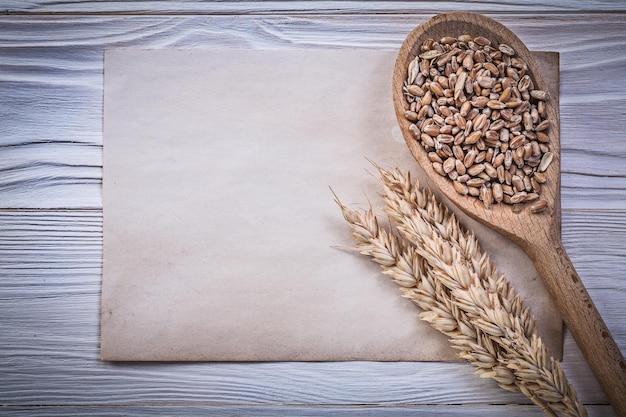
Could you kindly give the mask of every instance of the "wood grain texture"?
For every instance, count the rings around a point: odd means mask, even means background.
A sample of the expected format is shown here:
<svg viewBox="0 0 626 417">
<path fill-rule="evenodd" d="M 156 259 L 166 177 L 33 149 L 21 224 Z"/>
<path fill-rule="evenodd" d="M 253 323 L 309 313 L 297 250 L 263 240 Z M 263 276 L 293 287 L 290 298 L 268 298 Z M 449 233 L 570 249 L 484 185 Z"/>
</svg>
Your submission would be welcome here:
<svg viewBox="0 0 626 417">
<path fill-rule="evenodd" d="M 67 211 L 3 210 L 0 214 L 0 297 L 4 311 L 0 322 L 3 337 L 0 346 L 0 372 L 4 383 L 0 387 L 0 402 L 9 406 L 40 405 L 158 405 L 170 404 L 214 407 L 224 403 L 242 406 L 282 404 L 323 405 L 344 404 L 397 405 L 418 410 L 425 404 L 474 404 L 497 403 L 526 404 L 524 397 L 502 391 L 489 381 L 475 378 L 469 365 L 461 363 L 373 363 L 369 362 L 232 364 L 226 363 L 180 364 L 113 364 L 99 362 L 99 301 L 101 262 L 101 212 L 94 210 Z M 576 266 L 594 298 L 607 301 L 602 311 L 621 348 L 626 349 L 625 314 L 621 306 L 619 291 L 623 292 L 626 284 L 620 281 L 607 288 L 604 276 L 619 276 L 620 262 L 623 252 L 620 245 L 626 238 L 626 214 L 620 211 L 593 210 L 563 212 L 564 241 L 573 258 L 578 259 L 592 247 L 602 245 L 607 249 L 579 262 Z M 603 403 L 604 397 L 571 338 L 566 335 L 563 367 L 585 403 Z M 485 408 L 486 415 L 494 415 L 503 410 Z M 598 219 L 593 231 L 586 228 L 592 219 Z M 533 415 L 542 415 L 535 411 L 527 410 Z"/>
<path fill-rule="evenodd" d="M 554 1 L 549 3 L 539 0 L 523 1 L 508 0 L 496 2 L 484 1 L 447 1 L 443 2 L 419 1 L 398 1 L 380 2 L 352 1 L 318 1 L 314 2 L 300 1 L 218 1 L 208 2 L 186 1 L 152 1 L 148 0 L 134 1 L 128 0 L 118 1 L 72 0 L 68 1 L 48 0 L 23 1 L 18 0 L 7 0 L 0 10 L 9 14 L 22 13 L 107 13 L 142 14 L 306 14 L 322 14 L 409 13 L 440 13 L 445 11 L 462 10 L 475 11 L 483 13 L 492 12 L 520 12 L 535 13 L 539 11 L 555 13 L 600 11 L 609 12 L 625 11 L 626 7 L 621 2 L 606 0 L 589 0 L 581 2 Z"/>
<path fill-rule="evenodd" d="M 100 185 L 102 150 L 102 69 L 104 48 L 113 47 L 158 48 L 371 48 L 397 50 L 410 30 L 429 16 L 425 15 L 339 16 L 272 16 L 164 17 L 142 16 L 135 17 L 81 16 L 57 17 L 31 16 L 1 17 L 0 22 L 2 60 L 0 64 L 0 115 L 4 123 L 0 127 L 0 170 L 0 204 L 4 207 L 49 208 L 101 208 Z M 626 19 L 621 15 L 557 15 L 546 15 L 539 21 L 528 15 L 493 15 L 512 30 L 533 50 L 553 50 L 561 53 L 561 101 L 562 191 L 563 207 L 617 208 L 626 207 L 626 143 L 621 139 L 626 123 L 626 85 L 619 82 L 626 55 L 613 52 L 626 49 Z M 599 145 L 589 148 L 590 140 Z"/>
<path fill-rule="evenodd" d="M 468 417 L 512 416 L 521 417 L 540 416 L 535 407 L 527 405 L 474 405 L 470 407 L 457 405 L 448 407 L 418 406 L 405 407 L 401 406 L 308 406 L 288 405 L 283 407 L 271 406 L 180 406 L 163 408 L 158 406 L 129 406 L 123 408 L 124 412 L 135 417 L 196 415 L 230 417 L 250 416 L 265 417 L 274 417 L 278 415 L 284 415 L 304 417 L 326 416 L 330 415 L 354 417 L 377 417 L 382 415 L 390 417 L 445 417 L 453 415 L 460 415 Z M 27 416 L 31 417 L 42 416 L 65 416 L 69 417 L 90 415 L 107 416 L 120 416 L 120 408 L 108 406 L 66 406 L 62 407 L 7 407 L 6 411 L 12 416 Z M 608 406 L 588 406 L 589 417 L 603 417 L 610 416 L 611 412 Z"/>
<path fill-rule="evenodd" d="M 0 200 L 0 415 L 307 415 L 540 416 L 544 414 L 520 395 L 507 393 L 473 375 L 471 367 L 460 363 L 311 363 L 113 364 L 100 362 L 98 345 L 101 260 L 102 61 L 104 48 L 224 48 L 249 49 L 312 48 L 369 48 L 397 50 L 410 30 L 437 12 L 462 9 L 485 12 L 513 30 L 532 50 L 558 51 L 561 57 L 561 113 L 563 229 L 564 246 L 623 353 L 626 349 L 626 319 L 623 306 L 626 284 L 623 277 L 626 230 L 626 143 L 622 140 L 626 124 L 626 86 L 621 80 L 626 57 L 626 3 L 610 1 L 394 2 L 314 2 L 32 1 L 7 0 L 0 5 Z M 592 416 L 614 416 L 570 335 L 566 334 L 563 367 L 586 403 Z"/>
</svg>

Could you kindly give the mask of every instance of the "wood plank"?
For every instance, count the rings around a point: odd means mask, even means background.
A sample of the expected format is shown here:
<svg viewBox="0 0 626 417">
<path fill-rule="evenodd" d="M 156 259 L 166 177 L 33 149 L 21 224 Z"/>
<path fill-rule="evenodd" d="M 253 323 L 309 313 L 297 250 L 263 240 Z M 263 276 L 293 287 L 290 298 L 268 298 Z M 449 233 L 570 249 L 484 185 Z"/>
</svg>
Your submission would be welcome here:
<svg viewBox="0 0 626 417">
<path fill-rule="evenodd" d="M 371 417 L 383 415 L 388 417 L 431 416 L 499 417 L 504 415 L 522 417 L 538 417 L 546 415 L 537 407 L 528 405 L 479 405 L 465 406 L 461 405 L 443 406 L 367 406 L 310 406 L 286 405 L 284 406 L 154 406 L 128 406 L 123 408 L 123 413 L 138 417 L 163 416 L 195 416 L 199 415 L 208 416 L 238 417 L 243 415 L 261 417 L 272 417 L 280 415 L 307 417 L 338 415 L 352 417 Z M 120 407 L 102 406 L 64 407 L 6 407 L 5 409 L 11 416 L 65 416 L 69 417 L 90 415 L 107 416 L 120 416 Z M 588 406 L 589 417 L 608 417 L 614 415 L 609 406 Z"/>
<path fill-rule="evenodd" d="M 418 14 L 407 16 L 386 15 L 290 16 L 169 16 L 165 17 L 1 16 L 0 21 L 2 61 L 0 65 L 0 113 L 3 119 L 0 166 L 0 206 L 10 208 L 101 208 L 100 188 L 102 149 L 102 60 L 104 48 L 113 47 L 166 48 L 362 48 L 397 49 L 408 32 L 429 15 Z M 626 126 L 626 118 L 617 117 L 620 108 L 626 108 L 626 84 L 619 82 L 625 56 L 613 52 L 626 47 L 626 19 L 621 15 L 594 14 L 588 15 L 548 15 L 538 21 L 533 15 L 495 15 L 519 35 L 532 50 L 559 50 L 561 57 L 562 194 L 564 208 L 626 208 L 626 143 L 621 138 Z"/>
<path fill-rule="evenodd" d="M 624 4 L 603 0 L 589 0 L 577 2 L 536 0 L 521 2 L 507 0 L 496 3 L 484 1 L 459 2 L 401 1 L 379 2 L 351 1 L 319 1 L 315 2 L 297 1 L 288 2 L 274 1 L 261 2 L 255 1 L 229 1 L 207 2 L 181 1 L 162 1 L 156 2 L 147 0 L 137 1 L 81 1 L 61 2 L 54 0 L 37 0 L 33 1 L 7 0 L 1 10 L 6 14 L 24 13 L 87 13 L 166 14 L 172 13 L 181 14 L 293 14 L 322 13 L 332 14 L 347 13 L 416 13 L 437 13 L 462 9 L 484 13 L 491 12 L 529 12 L 533 13 L 548 12 L 612 12 L 624 10 Z"/>
<path fill-rule="evenodd" d="M 521 396 L 506 393 L 471 374 L 471 368 L 460 364 L 386 363 L 109 364 L 98 361 L 98 312 L 101 265 L 101 214 L 99 210 L 53 211 L 0 210 L 0 302 L 2 306 L 0 357 L 0 402 L 3 414 L 18 415 L 200 415 L 328 415 L 544 415 Z M 0 7 L 0 119 L 0 207 L 33 208 L 100 208 L 102 56 L 106 47 L 195 48 L 362 48 L 397 49 L 407 33 L 418 23 L 438 12 L 459 8 L 458 2 L 169 2 L 10 0 Z M 564 245 L 623 351 L 626 344 L 622 283 L 624 228 L 626 145 L 621 139 L 626 123 L 621 110 L 626 103 L 626 85 L 620 82 L 624 59 L 625 28 L 624 3 L 607 1 L 545 2 L 537 1 L 521 3 L 513 1 L 463 3 L 462 8 L 488 13 L 514 30 L 534 50 L 558 50 L 561 54 L 564 228 Z M 605 402 L 569 335 L 565 335 L 564 369 L 587 403 Z M 591 416 L 613 415 L 607 405 L 589 407 Z M 169 15 L 165 16 L 107 16 L 120 13 Z M 103 13 L 99 16 L 66 15 Z"/>
<path fill-rule="evenodd" d="M 470 366 L 464 363 L 392 363 L 370 362 L 288 363 L 104 363 L 99 360 L 99 303 L 101 268 L 101 212 L 96 210 L 72 211 L 0 210 L 0 299 L 2 306 L 0 357 L 3 383 L 0 387 L 0 403 L 12 406 L 37 405 L 113 405 L 164 404 L 215 406 L 226 404 L 253 406 L 257 404 L 274 405 L 282 404 L 329 405 L 387 404 L 411 407 L 429 404 L 528 404 L 523 396 L 502 391 L 489 381 L 475 377 Z M 626 212 L 619 210 L 565 210 L 563 214 L 563 238 L 571 257 L 593 298 L 602 302 L 599 307 L 621 349 L 626 350 L 626 313 L 623 309 L 626 282 L 620 278 L 623 267 L 623 243 L 626 239 Z M 563 367 L 584 402 L 603 403 L 604 398 L 571 337 L 566 334 Z"/>
</svg>

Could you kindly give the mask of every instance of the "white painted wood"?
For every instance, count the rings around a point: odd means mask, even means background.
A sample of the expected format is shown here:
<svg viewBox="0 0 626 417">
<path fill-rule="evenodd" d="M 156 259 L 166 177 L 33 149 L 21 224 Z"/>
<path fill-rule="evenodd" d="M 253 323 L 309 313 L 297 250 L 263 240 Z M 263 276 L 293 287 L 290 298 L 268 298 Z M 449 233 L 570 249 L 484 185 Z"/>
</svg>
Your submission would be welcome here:
<svg viewBox="0 0 626 417">
<path fill-rule="evenodd" d="M 7 207 L 50 208 L 100 208 L 102 88 L 103 50 L 110 47 L 177 48 L 364 48 L 397 49 L 408 32 L 429 15 L 376 15 L 354 16 L 293 16 L 146 17 L 72 16 L 64 17 L 28 16 L 4 17 L 0 20 L 2 57 L 0 64 L 0 112 L 3 116 L 0 165 L 0 206 Z M 626 206 L 626 145 L 622 132 L 626 130 L 626 118 L 620 116 L 626 106 L 626 83 L 621 82 L 626 55 L 615 52 L 626 48 L 626 19 L 621 15 L 570 15 L 550 14 L 537 21 L 530 15 L 500 15 L 498 19 L 513 29 L 534 50 L 557 50 L 561 55 L 562 196 L 564 208 L 621 208 Z"/>
<path fill-rule="evenodd" d="M 558 51 L 561 55 L 561 95 L 563 238 L 567 251 L 622 351 L 626 351 L 625 279 L 626 205 L 626 143 L 622 138 L 626 127 L 626 83 L 622 83 L 626 44 L 626 3 L 606 0 L 533 2 L 503 1 L 282 2 L 106 1 L 4 0 L 0 5 L 0 269 L 0 415 L 301 415 L 540 416 L 544 414 L 521 395 L 508 393 L 473 375 L 471 367 L 463 363 L 194 363 L 114 364 L 98 361 L 99 303 L 102 245 L 101 239 L 102 59 L 105 47 L 172 48 L 357 48 L 398 49 L 409 30 L 435 13 L 463 9 L 488 13 L 515 31 L 531 49 Z M 593 416 L 614 416 L 570 336 L 566 334 L 563 367 Z"/>
<path fill-rule="evenodd" d="M 0 403 L 11 406 L 40 405 L 67 406 L 161 404 L 208 406 L 212 410 L 224 403 L 237 407 L 280 404 L 319 405 L 402 405 L 403 409 L 432 411 L 424 404 L 470 404 L 487 415 L 497 415 L 502 409 L 479 408 L 481 404 L 527 404 L 524 397 L 502 391 L 489 381 L 476 378 L 466 363 L 370 363 L 366 362 L 229 364 L 225 363 L 183 364 L 111 364 L 98 361 L 99 301 L 101 262 L 101 212 L 96 210 L 62 211 L 18 210 L 1 210 L 0 215 L 0 297 L 2 308 L 0 355 L 3 383 L 0 387 Z M 601 309 L 620 347 L 626 351 L 626 313 L 621 308 L 626 282 L 617 280 L 606 283 L 606 277 L 618 277 L 621 272 L 622 242 L 626 241 L 626 212 L 604 210 L 567 210 L 563 213 L 564 241 L 592 297 L 604 301 Z M 591 403 L 603 402 L 604 398 L 571 337 L 566 335 L 563 367 L 584 401 Z M 590 219 L 596 219 L 594 228 L 589 227 Z M 539 415 L 531 409 L 518 411 Z M 589 248 L 599 248 L 589 256 Z M 310 413 L 322 412 L 313 408 Z"/>
<path fill-rule="evenodd" d="M 7 0 L 0 10 L 10 14 L 19 13 L 84 13 L 169 14 L 289 14 L 327 13 L 331 14 L 344 13 L 440 13 L 445 11 L 466 10 L 482 12 L 520 12 L 535 13 L 539 11 L 555 13 L 596 11 L 612 12 L 624 10 L 624 4 L 618 1 L 602 0 L 591 0 L 571 2 L 565 0 L 548 2 L 540 0 L 531 0 L 522 2 L 510 0 L 496 2 L 484 1 L 447 1 L 443 2 L 421 1 L 393 1 L 385 2 L 347 1 L 318 1 L 314 2 L 300 1 L 218 1 L 212 2 L 184 1 L 160 1 L 148 0 L 134 1 L 130 0 L 120 1 L 92 1 L 76 0 L 72 1 L 40 0 L 33 1 Z"/>
<path fill-rule="evenodd" d="M 416 416 L 425 417 L 444 417 L 455 415 L 470 417 L 498 417 L 503 416 L 532 417 L 545 415 L 532 405 L 483 405 L 461 406 L 457 405 L 445 407 L 421 406 L 402 407 L 390 406 L 307 406 L 289 405 L 284 407 L 270 406 L 187 406 L 174 407 L 144 406 L 131 406 L 123 408 L 123 412 L 136 417 L 167 416 L 175 415 L 235 417 L 245 416 L 272 417 L 279 415 L 306 417 L 328 416 L 367 417 L 412 417 Z M 119 416 L 121 411 L 119 407 L 104 406 L 94 407 L 70 406 L 72 407 L 40 407 L 36 408 L 10 407 L 5 410 L 12 416 L 27 416 L 31 417 L 42 416 L 50 417 L 57 416 L 70 417 L 74 416 L 81 417 L 87 415 L 110 416 Z M 589 406 L 589 417 L 604 417 L 611 416 L 611 412 L 608 406 Z"/>
</svg>

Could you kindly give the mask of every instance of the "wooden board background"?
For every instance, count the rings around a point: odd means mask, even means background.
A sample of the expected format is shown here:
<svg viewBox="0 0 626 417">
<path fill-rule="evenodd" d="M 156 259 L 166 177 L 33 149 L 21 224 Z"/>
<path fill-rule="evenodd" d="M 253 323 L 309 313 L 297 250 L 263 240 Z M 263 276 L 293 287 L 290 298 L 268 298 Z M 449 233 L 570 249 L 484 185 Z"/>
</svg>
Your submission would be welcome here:
<svg viewBox="0 0 626 417">
<path fill-rule="evenodd" d="M 314 363 L 112 364 L 100 362 L 98 345 L 101 260 L 102 66 L 105 47 L 277 49 L 281 48 L 368 48 L 396 50 L 413 27 L 435 14 L 460 8 L 487 14 L 508 26 L 533 50 L 558 51 L 561 57 L 561 115 L 563 238 L 568 253 L 622 351 L 626 351 L 626 279 L 623 271 L 626 264 L 626 91 L 626 3 L 618 1 L 384 2 L 341 1 L 259 2 L 94 1 L 8 0 L 0 3 L 0 415 L 289 415 L 492 416 L 503 415 L 540 416 L 544 414 L 521 395 L 504 392 L 491 383 L 473 376 L 471 366 L 461 363 L 388 363 L 366 362 Z M 570 336 L 566 335 L 563 367 L 593 416 L 613 415 Z"/>
</svg>

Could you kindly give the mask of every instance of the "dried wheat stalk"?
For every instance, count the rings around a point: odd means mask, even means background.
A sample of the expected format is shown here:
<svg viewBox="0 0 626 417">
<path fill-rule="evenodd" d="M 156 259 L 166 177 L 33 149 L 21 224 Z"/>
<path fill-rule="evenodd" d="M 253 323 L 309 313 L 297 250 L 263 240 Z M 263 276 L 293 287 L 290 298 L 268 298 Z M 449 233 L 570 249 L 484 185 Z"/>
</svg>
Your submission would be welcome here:
<svg viewBox="0 0 626 417">
<path fill-rule="evenodd" d="M 545 346 L 537 334 L 534 320 L 518 295 L 481 250 L 473 233 L 462 228 L 453 214 L 428 191 L 411 182 L 410 175 L 398 171 L 390 172 L 378 167 L 384 188 L 385 211 L 401 236 L 380 227 L 372 211 L 353 211 L 337 201 L 345 218 L 351 226 L 358 251 L 369 256 L 382 267 L 382 271 L 402 287 L 403 296 L 412 300 L 422 311 L 418 316 L 449 337 L 452 347 L 459 350 L 459 355 L 477 367 L 476 373 L 482 377 L 494 379 L 502 388 L 513 391 L 520 391 L 551 416 L 586 416 L 586 410 L 578 400 L 574 389 L 568 382 L 557 361 L 550 357 Z"/>
</svg>

